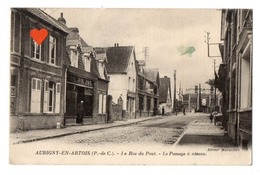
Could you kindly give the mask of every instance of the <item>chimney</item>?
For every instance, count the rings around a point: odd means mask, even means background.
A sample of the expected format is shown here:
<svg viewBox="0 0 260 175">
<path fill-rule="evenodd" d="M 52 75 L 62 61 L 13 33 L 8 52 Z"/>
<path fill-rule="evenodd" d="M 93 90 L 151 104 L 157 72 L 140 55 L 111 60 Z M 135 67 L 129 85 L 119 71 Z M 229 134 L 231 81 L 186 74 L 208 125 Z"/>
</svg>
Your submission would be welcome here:
<svg viewBox="0 0 260 175">
<path fill-rule="evenodd" d="M 119 47 L 119 43 L 114 43 L 114 47 Z"/>
<path fill-rule="evenodd" d="M 58 19 L 59 22 L 65 25 L 66 25 L 66 21 L 64 17 L 63 19 L 63 13 L 61 13 L 61 15 Z"/>
</svg>

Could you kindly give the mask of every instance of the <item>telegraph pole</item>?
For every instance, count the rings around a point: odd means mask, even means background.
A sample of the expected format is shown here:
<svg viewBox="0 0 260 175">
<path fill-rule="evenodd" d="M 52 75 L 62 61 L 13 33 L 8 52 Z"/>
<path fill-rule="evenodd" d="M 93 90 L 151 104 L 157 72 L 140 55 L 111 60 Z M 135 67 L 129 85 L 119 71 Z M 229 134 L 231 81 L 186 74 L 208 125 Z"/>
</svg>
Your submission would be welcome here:
<svg viewBox="0 0 260 175">
<path fill-rule="evenodd" d="M 214 58 L 213 62 L 214 61 L 213 65 L 214 63 L 214 87 L 215 85 L 214 90 L 214 110 L 216 110 L 216 74 L 215 76 L 216 72 L 216 61 Z"/>
<path fill-rule="evenodd" d="M 176 74 L 176 70 L 174 70 L 174 104 L 173 109 L 174 107 L 174 112 L 176 112 Z M 177 114 L 178 113 L 176 113 L 176 114 Z"/>
<path fill-rule="evenodd" d="M 211 55 L 210 52 L 210 45 L 218 45 L 222 43 L 210 43 L 210 32 L 206 32 L 206 41 L 205 41 L 207 45 L 208 57 L 210 58 L 214 58 L 213 60 L 214 72 L 214 87 L 215 85 L 214 90 L 214 109 L 212 110 L 216 110 L 216 75 L 215 77 L 216 71 L 216 62 L 215 58 L 217 57 L 222 57 L 219 55 Z"/>
</svg>

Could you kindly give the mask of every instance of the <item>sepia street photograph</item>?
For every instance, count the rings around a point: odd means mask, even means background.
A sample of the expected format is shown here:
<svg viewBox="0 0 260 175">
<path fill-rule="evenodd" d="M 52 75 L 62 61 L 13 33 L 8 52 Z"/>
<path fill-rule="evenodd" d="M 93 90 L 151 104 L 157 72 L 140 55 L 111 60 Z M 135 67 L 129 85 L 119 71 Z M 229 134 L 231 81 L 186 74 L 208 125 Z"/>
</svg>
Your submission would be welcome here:
<svg viewBox="0 0 260 175">
<path fill-rule="evenodd" d="M 253 75 L 253 9 L 245 8 L 104 8 L 17 8 L 11 7 L 9 19 L 10 23 L 10 80 L 9 91 L 10 105 L 9 128 L 9 163 L 13 165 L 227 165 L 239 165 L 248 166 L 252 165 L 252 145 Z"/>
</svg>

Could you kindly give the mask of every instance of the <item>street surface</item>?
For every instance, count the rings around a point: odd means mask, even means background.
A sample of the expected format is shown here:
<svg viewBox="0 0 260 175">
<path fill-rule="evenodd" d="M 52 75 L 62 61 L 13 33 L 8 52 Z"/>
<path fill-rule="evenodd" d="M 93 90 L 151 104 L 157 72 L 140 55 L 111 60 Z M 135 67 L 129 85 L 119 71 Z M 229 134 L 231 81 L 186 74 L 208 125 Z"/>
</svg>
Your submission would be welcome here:
<svg viewBox="0 0 260 175">
<path fill-rule="evenodd" d="M 197 114 L 193 115 L 185 116 L 181 114 L 177 116 L 173 115 L 160 118 L 143 122 L 136 124 L 123 127 L 118 127 L 96 131 L 87 132 L 87 133 L 78 134 L 57 138 L 39 141 L 29 143 L 17 144 L 18 147 L 24 144 L 33 147 L 40 147 L 44 145 L 48 145 L 48 147 L 59 145 L 69 146 L 71 145 L 75 146 L 75 145 L 84 147 L 87 146 L 91 147 L 95 146 L 110 146 L 135 144 L 162 145 L 173 145 L 177 140 L 186 128 L 189 123 L 195 120 L 208 120 L 208 117 L 203 114 L 203 116 Z"/>
</svg>

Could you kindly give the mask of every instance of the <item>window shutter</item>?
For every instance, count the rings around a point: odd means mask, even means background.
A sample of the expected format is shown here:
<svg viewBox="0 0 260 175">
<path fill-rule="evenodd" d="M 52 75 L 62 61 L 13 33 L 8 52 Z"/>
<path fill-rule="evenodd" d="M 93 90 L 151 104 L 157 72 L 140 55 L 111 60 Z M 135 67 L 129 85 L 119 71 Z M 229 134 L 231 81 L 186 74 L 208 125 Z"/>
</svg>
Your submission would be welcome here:
<svg viewBox="0 0 260 175">
<path fill-rule="evenodd" d="M 32 78 L 31 85 L 31 112 L 34 113 L 36 112 L 35 104 L 36 104 L 35 98 L 36 94 L 36 79 Z"/>
<path fill-rule="evenodd" d="M 60 87 L 60 83 L 57 83 L 56 86 L 56 98 L 55 109 L 55 113 L 60 113 L 60 94 L 61 88 Z"/>
<path fill-rule="evenodd" d="M 44 87 L 44 105 L 43 110 L 45 114 L 48 110 L 48 92 L 49 84 L 47 80 L 45 80 Z"/>
<path fill-rule="evenodd" d="M 40 48 L 40 60 L 44 62 L 47 58 L 45 57 L 49 57 L 45 55 L 47 54 L 45 54 L 47 50 L 48 49 L 44 48 L 48 46 L 47 42 L 48 44 L 48 37 L 46 37 L 46 39 L 41 43 Z"/>
<path fill-rule="evenodd" d="M 31 46 L 30 41 L 31 43 L 30 30 L 30 22 L 29 18 L 25 17 L 24 20 L 22 27 L 23 28 L 22 32 L 23 30 L 22 34 L 23 34 L 25 39 L 24 40 L 24 51 L 25 55 L 30 56 L 30 50 Z"/>
<path fill-rule="evenodd" d="M 106 114 L 106 95 L 103 95 L 103 114 Z"/>
<path fill-rule="evenodd" d="M 102 102 L 103 98 L 102 100 L 102 94 L 99 94 L 99 100 L 98 113 L 101 114 L 102 114 Z"/>
<path fill-rule="evenodd" d="M 41 100 L 41 80 L 39 79 L 37 79 L 37 84 L 36 97 L 35 95 L 36 99 L 36 112 L 39 113 L 40 113 L 40 106 L 41 102 L 40 104 Z"/>
</svg>

